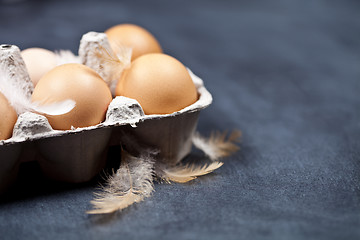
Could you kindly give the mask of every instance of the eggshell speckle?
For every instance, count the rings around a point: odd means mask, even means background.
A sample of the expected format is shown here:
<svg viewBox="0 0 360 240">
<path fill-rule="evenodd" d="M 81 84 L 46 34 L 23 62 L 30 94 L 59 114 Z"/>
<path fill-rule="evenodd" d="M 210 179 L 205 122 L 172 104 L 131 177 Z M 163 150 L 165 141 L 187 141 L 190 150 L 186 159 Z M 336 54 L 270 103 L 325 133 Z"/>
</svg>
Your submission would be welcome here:
<svg viewBox="0 0 360 240">
<path fill-rule="evenodd" d="M 35 87 L 41 77 L 45 75 L 45 74 L 56 66 L 56 56 L 54 52 L 45 49 L 39 48 L 31 48 L 21 51 L 21 55 L 24 61 L 30 77 Z"/>
<path fill-rule="evenodd" d="M 197 101 L 198 97 L 196 88 L 189 73 L 183 64 L 176 59 L 166 54 L 148 54 L 140 57 L 133 62 L 129 68 L 125 70 L 116 88 L 116 95 L 132 98 L 137 100 L 144 110 L 145 114 L 169 114 L 180 110 L 192 104 Z"/>
<path fill-rule="evenodd" d="M 50 124 L 54 129 L 61 130 L 67 130 L 72 128 L 70 127 L 85 127 L 98 124 L 104 120 L 107 108 L 112 99 L 112 96 L 109 88 L 100 76 L 93 69 L 81 64 L 65 64 L 55 68 L 42 77 L 35 88 L 32 96 L 32 100 L 41 104 L 53 103 L 68 99 L 73 99 L 76 103 L 76 107 L 66 114 L 55 116 L 47 116 Z"/>
<path fill-rule="evenodd" d="M 112 27 L 105 31 L 112 49 L 118 53 L 119 49 L 118 45 L 120 44 L 124 46 L 132 48 L 132 60 L 134 60 L 140 56 L 145 54 L 152 53 L 163 53 L 160 45 L 154 36 L 150 32 L 139 26 L 132 24 L 121 24 Z"/>
<path fill-rule="evenodd" d="M 13 129 L 17 119 L 17 114 L 14 109 L 9 103 L 5 97 L 0 91 L 0 140 L 4 140 L 10 138 L 12 135 Z"/>
</svg>

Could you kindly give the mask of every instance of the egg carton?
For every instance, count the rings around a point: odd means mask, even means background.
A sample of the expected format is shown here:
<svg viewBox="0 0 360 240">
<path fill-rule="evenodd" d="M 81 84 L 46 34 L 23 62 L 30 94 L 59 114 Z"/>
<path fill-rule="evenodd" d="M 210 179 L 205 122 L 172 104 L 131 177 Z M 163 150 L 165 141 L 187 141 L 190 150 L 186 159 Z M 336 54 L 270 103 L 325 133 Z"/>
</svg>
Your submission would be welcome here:
<svg viewBox="0 0 360 240">
<path fill-rule="evenodd" d="M 136 100 L 120 96 L 115 97 L 109 105 L 105 121 L 99 124 L 92 126 L 62 131 L 52 129 L 46 117 L 32 112 L 25 112 L 19 115 L 13 130 L 13 136 L 9 139 L 0 141 L 0 193 L 5 192 L 17 178 L 20 164 L 29 161 L 38 161 L 44 175 L 51 179 L 64 182 L 77 183 L 89 181 L 101 171 L 106 163 L 108 148 L 113 145 L 123 145 L 135 154 L 141 149 L 146 148 L 154 149 L 159 151 L 156 157 L 156 161 L 160 161 L 170 164 L 176 164 L 191 151 L 192 143 L 192 137 L 196 128 L 200 111 L 210 105 L 212 101 L 212 97 L 205 87 L 203 81 L 189 70 L 192 79 L 196 86 L 199 97 L 195 103 L 181 110 L 171 114 L 155 115 L 145 115 L 140 105 Z M 33 89 L 23 61 L 20 54 L 20 50 L 14 45 L 0 45 L 0 58 L 1 64 L 5 65 L 13 77 L 13 81 L 22 81 L 24 93 L 30 96 Z M 91 32 L 84 35 L 80 43 L 79 56 L 83 63 L 96 70 L 102 62 L 93 55 L 91 49 L 101 46 L 107 47 L 108 43 L 105 34 Z M 107 78 L 106 72 L 98 72 L 103 78 Z"/>
</svg>

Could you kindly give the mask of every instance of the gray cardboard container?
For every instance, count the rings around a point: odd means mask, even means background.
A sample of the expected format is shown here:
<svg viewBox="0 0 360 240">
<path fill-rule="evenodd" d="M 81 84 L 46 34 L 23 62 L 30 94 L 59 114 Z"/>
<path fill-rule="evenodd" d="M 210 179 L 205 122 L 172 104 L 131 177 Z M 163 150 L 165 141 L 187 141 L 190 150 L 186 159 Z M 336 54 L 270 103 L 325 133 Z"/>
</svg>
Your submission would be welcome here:
<svg viewBox="0 0 360 240">
<path fill-rule="evenodd" d="M 20 163 L 27 161 L 38 161 L 44 174 L 51 179 L 73 183 L 77 183 L 89 181 L 100 172 L 106 163 L 108 147 L 112 145 L 124 145 L 136 152 L 141 151 L 144 147 L 159 150 L 156 160 L 172 164 L 176 164 L 191 151 L 193 133 L 196 128 L 200 111 L 210 105 L 212 101 L 212 96 L 206 89 L 201 79 L 188 70 L 197 88 L 199 97 L 197 102 L 175 113 L 163 115 L 145 115 L 141 107 L 136 100 L 124 97 L 117 97 L 113 99 L 108 108 L 105 121 L 94 126 L 63 131 L 53 130 L 45 117 L 31 112 L 25 112 L 19 116 L 14 128 L 13 135 L 10 139 L 0 141 L 0 193 L 5 192 L 16 180 Z"/>
</svg>

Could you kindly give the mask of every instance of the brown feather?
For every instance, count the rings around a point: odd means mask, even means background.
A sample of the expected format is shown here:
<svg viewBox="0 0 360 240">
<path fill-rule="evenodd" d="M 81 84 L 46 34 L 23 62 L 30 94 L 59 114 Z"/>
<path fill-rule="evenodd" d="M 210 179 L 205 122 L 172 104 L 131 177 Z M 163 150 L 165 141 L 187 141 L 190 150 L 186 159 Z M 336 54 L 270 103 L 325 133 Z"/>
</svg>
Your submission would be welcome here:
<svg viewBox="0 0 360 240">
<path fill-rule="evenodd" d="M 198 133 L 195 133 L 193 137 L 193 143 L 196 147 L 204 152 L 211 160 L 215 161 L 224 157 L 226 157 L 234 153 L 239 150 L 239 146 L 236 144 L 241 136 L 241 131 L 234 130 L 228 137 L 226 132 L 222 133 L 218 132 L 212 132 L 209 138 L 207 139 L 203 137 Z"/>
<path fill-rule="evenodd" d="M 184 183 L 195 179 L 200 176 L 208 174 L 221 167 L 224 164 L 221 162 L 213 162 L 208 165 L 198 166 L 196 164 L 192 164 L 182 165 L 172 167 L 168 167 L 165 165 L 158 165 L 157 168 L 157 174 L 160 179 L 161 180 L 166 182 L 167 183 L 176 182 L 180 183 Z"/>
<path fill-rule="evenodd" d="M 145 197 L 149 197 L 153 191 L 153 168 L 154 162 L 151 156 L 145 155 L 138 157 L 131 156 L 123 151 L 122 156 L 122 163 L 120 167 L 116 172 L 116 173 L 109 176 L 104 187 L 102 187 L 102 192 L 95 193 L 95 199 L 91 202 L 94 209 L 87 212 L 89 214 L 101 214 L 112 213 L 116 211 L 121 210 L 133 204 L 134 203 L 142 201 Z"/>
</svg>

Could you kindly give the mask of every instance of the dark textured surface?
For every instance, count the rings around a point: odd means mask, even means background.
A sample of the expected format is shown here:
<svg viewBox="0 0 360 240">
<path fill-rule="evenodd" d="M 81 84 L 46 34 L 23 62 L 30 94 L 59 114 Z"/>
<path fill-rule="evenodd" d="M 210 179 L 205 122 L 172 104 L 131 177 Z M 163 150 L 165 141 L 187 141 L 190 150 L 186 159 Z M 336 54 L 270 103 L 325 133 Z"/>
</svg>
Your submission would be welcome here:
<svg viewBox="0 0 360 240">
<path fill-rule="evenodd" d="M 22 49 L 35 46 L 51 49 L 69 49 L 76 53 L 81 35 L 91 30 L 102 31 L 117 23 L 130 22 L 142 25 L 156 35 L 165 51 L 181 60 L 203 79 L 214 98 L 214 104 L 200 115 L 199 129 L 205 136 L 212 130 L 241 129 L 243 134 L 240 152 L 226 160 L 224 166 L 211 175 L 200 178 L 188 184 L 155 185 L 156 192 L 149 198 L 108 219 L 98 219 L 86 215 L 97 180 L 83 185 L 71 186 L 52 183 L 42 178 L 37 165 L 29 163 L 22 167 L 19 181 L 11 193 L 0 204 L 0 239 L 141 239 L 152 239 L 360 239 L 360 5 L 359 1 L 296 1 L 282 0 L 270 1 L 164 1 L 25 1 L 0 5 L 0 42 L 16 44 Z M 112 149 L 113 157 L 118 149 Z"/>
</svg>

